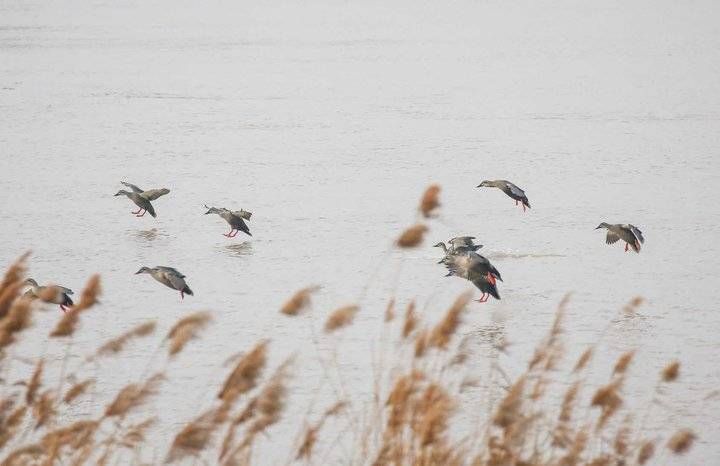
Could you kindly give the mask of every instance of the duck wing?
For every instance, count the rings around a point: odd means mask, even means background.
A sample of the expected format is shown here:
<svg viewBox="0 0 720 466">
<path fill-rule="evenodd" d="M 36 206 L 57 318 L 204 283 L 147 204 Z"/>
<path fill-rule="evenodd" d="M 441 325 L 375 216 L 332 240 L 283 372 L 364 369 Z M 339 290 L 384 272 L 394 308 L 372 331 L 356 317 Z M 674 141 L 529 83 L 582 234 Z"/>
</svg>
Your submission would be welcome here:
<svg viewBox="0 0 720 466">
<path fill-rule="evenodd" d="M 232 211 L 232 215 L 242 218 L 246 220 L 250 220 L 252 213 L 248 211 L 242 209 L 239 211 Z"/>
<path fill-rule="evenodd" d="M 162 188 L 158 189 L 153 189 L 145 191 L 142 192 L 141 195 L 148 200 L 151 201 L 155 200 L 164 195 L 169 194 L 170 190 L 165 188 Z"/>
<path fill-rule="evenodd" d="M 143 193 L 143 190 L 137 186 L 133 184 L 122 181 L 121 184 L 125 186 L 130 188 L 133 192 L 138 193 Z"/>
<path fill-rule="evenodd" d="M 460 237 L 456 237 L 449 240 L 448 241 L 451 245 L 455 247 L 466 246 L 474 246 L 473 241 L 476 237 L 468 236 L 462 236 Z"/>
<path fill-rule="evenodd" d="M 178 275 L 174 273 L 167 272 L 164 274 L 171 287 L 180 291 L 184 290 L 187 286 L 183 276 Z"/>
<path fill-rule="evenodd" d="M 620 238 L 620 236 L 614 232 L 610 230 L 607 231 L 606 240 L 606 244 L 610 245 L 616 243 Z"/>
<path fill-rule="evenodd" d="M 509 191 L 515 195 L 521 197 L 526 197 L 524 190 L 523 190 L 513 183 L 505 180 L 503 182 L 505 183 Z"/>
<path fill-rule="evenodd" d="M 642 232 L 636 227 L 634 225 L 628 224 L 627 227 L 633 234 L 640 243 L 644 243 L 644 238 Z"/>
<path fill-rule="evenodd" d="M 180 272 L 176 269 L 172 267 L 162 266 L 155 267 L 165 273 L 173 274 L 181 278 L 185 278 L 185 275 Z"/>
</svg>

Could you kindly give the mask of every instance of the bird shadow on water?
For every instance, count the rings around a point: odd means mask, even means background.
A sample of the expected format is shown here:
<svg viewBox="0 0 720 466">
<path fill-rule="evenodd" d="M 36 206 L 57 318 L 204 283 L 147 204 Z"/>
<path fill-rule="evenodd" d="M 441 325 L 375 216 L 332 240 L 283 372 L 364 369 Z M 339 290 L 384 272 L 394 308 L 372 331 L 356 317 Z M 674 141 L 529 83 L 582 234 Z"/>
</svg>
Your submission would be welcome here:
<svg viewBox="0 0 720 466">
<path fill-rule="evenodd" d="M 156 228 L 152 228 L 148 230 L 132 230 L 128 233 L 135 239 L 144 242 L 151 242 L 165 235 L 165 234 Z"/>
<path fill-rule="evenodd" d="M 225 252 L 232 256 L 237 257 L 248 256 L 253 254 L 253 248 L 252 243 L 245 241 L 241 243 L 235 243 L 228 245 L 222 247 L 221 249 Z"/>
</svg>

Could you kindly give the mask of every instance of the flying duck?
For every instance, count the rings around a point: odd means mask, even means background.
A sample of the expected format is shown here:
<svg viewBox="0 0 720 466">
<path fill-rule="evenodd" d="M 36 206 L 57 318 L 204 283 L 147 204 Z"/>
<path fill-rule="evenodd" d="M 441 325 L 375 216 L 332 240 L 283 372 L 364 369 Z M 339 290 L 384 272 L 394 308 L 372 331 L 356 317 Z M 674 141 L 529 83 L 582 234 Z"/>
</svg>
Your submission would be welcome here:
<svg viewBox="0 0 720 466">
<path fill-rule="evenodd" d="M 626 242 L 625 248 L 625 252 L 627 252 L 630 246 L 637 254 L 641 251 L 641 246 L 644 242 L 644 238 L 641 231 L 633 225 L 629 224 L 610 224 L 603 222 L 595 229 L 607 228 L 606 243 L 609 245 L 614 243 L 621 239 Z"/>
<path fill-rule="evenodd" d="M 155 211 L 150 201 L 141 194 L 136 192 L 129 192 L 125 190 L 120 190 L 114 195 L 116 196 L 125 195 L 140 208 L 138 209 L 140 210 L 131 212 L 137 217 L 142 217 L 147 211 L 153 218 L 157 217 Z"/>
<path fill-rule="evenodd" d="M 71 289 L 57 285 L 39 286 L 37 282 L 31 278 L 25 280 L 24 284 L 30 287 L 24 294 L 24 296 L 34 299 L 38 298 L 47 303 L 58 304 L 63 311 L 67 311 L 67 307 L 75 305 L 69 295 L 74 293 Z"/>
<path fill-rule="evenodd" d="M 515 200 L 517 206 L 519 202 L 522 203 L 523 211 L 530 207 L 528 199 L 524 191 L 516 185 L 506 180 L 496 180 L 492 181 L 486 180 L 481 182 L 482 183 L 476 187 L 494 187 L 498 188 L 511 198 Z"/>
<path fill-rule="evenodd" d="M 478 302 L 485 303 L 491 296 L 499 300 L 500 296 L 496 286 L 496 281 L 502 279 L 499 271 L 492 265 L 488 259 L 474 252 L 468 252 L 468 253 L 450 256 L 446 263 L 449 273 L 445 276 L 457 276 L 465 279 L 473 283 L 483 293 Z"/>
<path fill-rule="evenodd" d="M 170 288 L 180 291 L 181 300 L 184 299 L 184 294 L 193 295 L 192 291 L 186 283 L 184 279 L 186 275 L 171 267 L 156 266 L 152 268 L 145 267 L 141 267 L 136 274 L 148 273 L 156 280 Z"/>
<path fill-rule="evenodd" d="M 247 235 L 252 236 L 248 227 L 244 220 L 250 220 L 252 213 L 241 209 L 240 211 L 231 211 L 225 208 L 208 207 L 206 204 L 205 206 L 209 210 L 204 214 L 216 214 L 225 219 L 231 228 L 230 232 L 222 235 L 231 238 L 235 237 L 239 231 L 243 231 Z"/>
</svg>

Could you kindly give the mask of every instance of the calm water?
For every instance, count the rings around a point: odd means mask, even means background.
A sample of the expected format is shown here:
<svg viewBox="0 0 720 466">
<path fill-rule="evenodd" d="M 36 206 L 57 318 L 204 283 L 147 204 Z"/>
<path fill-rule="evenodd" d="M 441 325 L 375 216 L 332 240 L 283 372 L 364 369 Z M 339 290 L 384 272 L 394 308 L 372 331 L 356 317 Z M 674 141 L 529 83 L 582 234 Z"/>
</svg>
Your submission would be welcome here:
<svg viewBox="0 0 720 466">
<path fill-rule="evenodd" d="M 210 404 L 225 372 L 224 358 L 270 335 L 273 362 L 297 353 L 296 383 L 289 403 L 299 425 L 309 400 L 322 410 L 339 392 L 360 399 L 371 390 L 372 359 L 385 302 L 393 294 L 403 306 L 413 297 L 431 321 L 469 284 L 443 276 L 432 243 L 459 234 L 476 235 L 503 275 L 502 301 L 472 306 L 467 322 L 479 375 L 488 367 L 487 339 L 501 334 L 514 345 L 498 362 L 511 376 L 521 372 L 565 292 L 573 291 L 565 338 L 570 360 L 604 336 L 594 366 L 605 381 L 618 354 L 638 348 L 627 392 L 630 406 L 648 403 L 657 372 L 672 358 L 683 361 L 681 380 L 668 392 L 649 429 L 690 426 L 698 431 L 701 442 L 688 458 L 701 464 L 720 457 L 720 401 L 702 399 L 720 384 L 720 316 L 718 304 L 720 132 L 720 11 L 716 2 L 620 1 L 299 2 L 295 1 L 198 3 L 165 0 L 156 2 L 0 1 L 0 243 L 0 263 L 7 264 L 28 248 L 33 251 L 31 275 L 41 282 L 57 282 L 79 291 L 90 273 L 101 272 L 104 284 L 103 304 L 83 321 L 83 331 L 70 349 L 71 367 L 82 366 L 81 356 L 112 336 L 147 319 L 157 319 L 162 333 L 187 311 L 213 309 L 215 324 L 167 369 L 172 379 L 163 390 L 170 395 L 146 409 L 164 419 L 156 458 L 164 454 L 169 435 Z M 152 339 L 131 346 L 122 359 L 79 371 L 104 378 L 93 397 L 78 409 L 91 412 L 124 384 L 165 364 Z M 398 232 L 415 221 L 414 209 L 422 191 L 431 181 L 441 184 L 443 208 L 423 248 L 402 254 L 390 249 Z M 311 344 L 310 333 L 333 307 L 358 301 L 363 306 L 356 323 L 335 343 Z M 605 245 L 602 232 L 592 230 L 600 221 L 635 223 L 648 240 L 640 256 Z M 155 202 L 158 218 L 131 216 L 132 203 L 114 195 L 123 179 L 147 188 L 168 187 L 171 193 Z M 142 265 L 172 265 L 183 271 L 196 295 L 185 300 L 147 277 L 132 275 Z M 58 317 L 54 308 L 36 318 L 37 329 L 25 339 L 26 352 L 62 360 L 66 347 L 43 338 Z M 252 210 L 251 237 L 223 238 L 228 226 L 216 216 L 203 216 L 205 204 Z M 280 317 L 276 310 L 297 288 L 321 283 L 312 316 L 291 320 Z M 483 179 L 510 178 L 527 191 L 533 209 L 525 214 L 499 191 L 474 189 Z M 339 348 L 341 372 L 324 378 L 316 356 L 325 344 Z M 637 294 L 648 299 L 635 318 L 618 318 L 621 307 Z"/>
</svg>

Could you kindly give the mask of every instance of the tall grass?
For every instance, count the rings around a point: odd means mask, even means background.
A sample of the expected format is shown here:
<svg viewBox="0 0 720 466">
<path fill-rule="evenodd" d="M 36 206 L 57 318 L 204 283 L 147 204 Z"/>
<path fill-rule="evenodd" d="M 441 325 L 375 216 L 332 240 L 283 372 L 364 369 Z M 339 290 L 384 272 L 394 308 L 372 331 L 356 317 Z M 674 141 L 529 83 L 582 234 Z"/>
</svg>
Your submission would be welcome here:
<svg viewBox="0 0 720 466">
<path fill-rule="evenodd" d="M 561 302 L 546 336 L 537 346 L 524 371 L 512 380 L 496 377 L 501 369 L 493 366 L 491 373 L 471 374 L 493 384 L 504 394 L 491 402 L 489 410 L 465 396 L 478 380 L 468 377 L 470 364 L 477 362 L 467 347 L 465 317 L 471 297 L 470 292 L 459 295 L 436 324 L 427 324 L 412 300 L 396 320 L 395 299 L 376 313 L 386 335 L 393 335 L 376 378 L 367 384 L 374 393 L 372 407 L 353 399 L 332 400 L 324 410 L 300 419 L 286 417 L 289 396 L 299 384 L 310 384 L 292 357 L 276 367 L 268 367 L 269 340 L 260 340 L 232 360 L 232 367 L 225 370 L 219 362 L 217 371 L 228 371 L 221 386 L 208 388 L 217 394 L 215 402 L 179 427 L 158 461 L 162 463 L 241 465 L 268 464 L 258 442 L 278 430 L 299 432 L 286 463 L 409 466 L 567 466 L 639 465 L 661 463 L 664 454 L 683 455 L 693 446 L 698 434 L 682 426 L 670 427 L 664 439 L 645 432 L 642 419 L 648 407 L 627 406 L 623 390 L 632 372 L 633 350 L 622 354 L 612 367 L 610 378 L 598 387 L 587 383 L 597 347 L 589 348 L 563 372 L 558 368 L 567 355 L 562 343 L 568 300 Z M 72 465 L 143 464 L 143 452 L 158 449 L 152 431 L 163 427 L 155 417 L 143 418 L 143 407 L 163 398 L 167 375 L 160 370 L 107 395 L 104 408 L 66 424 L 61 423 L 93 387 L 103 387 L 103 380 L 81 379 L 72 371 L 63 370 L 67 362 L 36 355 L 22 355 L 34 367 L 28 379 L 17 384 L 5 379 L 0 396 L 0 465 Z M 31 325 L 37 304 L 20 295 L 28 257 L 24 256 L 9 267 L 0 285 L 0 370 L 7 375 L 19 340 Z M 180 319 L 159 343 L 167 348 L 167 359 L 174 358 L 189 345 L 202 343 L 212 318 L 208 312 L 199 312 Z M 97 305 L 101 289 L 98 275 L 90 279 L 77 305 L 62 317 L 48 337 L 70 339 L 87 324 L 82 317 Z M 152 338 L 156 329 L 154 322 L 145 322 L 103 343 L 83 360 L 89 363 L 106 358 L 121 358 L 132 340 Z M 327 348 L 365 309 L 349 304 L 329 314 L 323 332 L 311 338 L 327 340 Z M 302 319 L 312 304 L 313 287 L 302 288 L 279 309 L 277 319 Z M 660 371 L 649 391 L 674 383 L 680 376 L 681 363 L 672 361 Z M 428 226 L 413 226 L 396 244 L 404 248 L 419 246 Z M 426 216 L 439 206 L 437 186 L 424 196 L 419 210 Z M 46 377 L 49 368 L 61 364 L 62 383 L 49 387 Z M 507 352 L 507 342 L 499 341 L 494 348 Z M 625 312 L 633 312 L 642 302 L 631 302 Z"/>
</svg>

